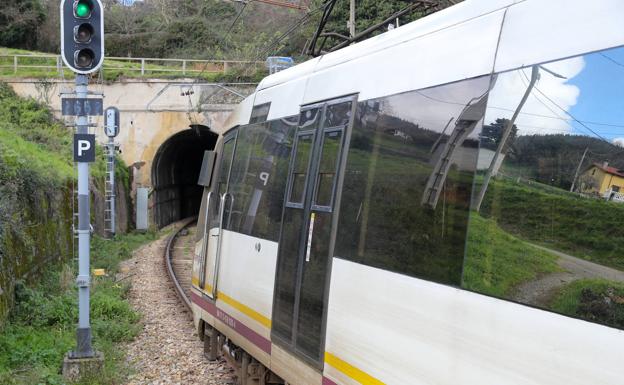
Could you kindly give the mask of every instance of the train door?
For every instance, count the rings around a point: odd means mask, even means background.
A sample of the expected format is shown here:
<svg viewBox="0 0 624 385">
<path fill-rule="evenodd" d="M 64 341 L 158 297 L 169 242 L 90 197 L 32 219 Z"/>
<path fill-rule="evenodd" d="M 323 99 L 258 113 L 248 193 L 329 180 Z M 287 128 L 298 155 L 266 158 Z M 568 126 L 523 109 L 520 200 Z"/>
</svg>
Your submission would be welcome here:
<svg viewBox="0 0 624 385">
<path fill-rule="evenodd" d="M 200 288 L 211 298 L 216 299 L 217 281 L 217 275 L 219 266 L 221 237 L 224 219 L 229 217 L 228 211 L 231 206 L 231 198 L 228 192 L 228 187 L 231 171 L 232 162 L 235 150 L 237 135 L 237 129 L 227 134 L 224 138 L 220 158 L 216 175 L 216 180 L 207 198 L 207 216 L 202 256 L 205 261 L 205 268 L 200 276 Z"/>
<path fill-rule="evenodd" d="M 304 107 L 301 111 L 298 130 L 295 138 L 285 199 L 277 267 L 272 329 L 272 337 L 276 342 L 318 368 L 322 368 L 329 274 L 337 221 L 336 209 L 340 198 L 340 169 L 344 167 L 352 117 L 355 111 L 355 97 L 347 97 Z"/>
</svg>

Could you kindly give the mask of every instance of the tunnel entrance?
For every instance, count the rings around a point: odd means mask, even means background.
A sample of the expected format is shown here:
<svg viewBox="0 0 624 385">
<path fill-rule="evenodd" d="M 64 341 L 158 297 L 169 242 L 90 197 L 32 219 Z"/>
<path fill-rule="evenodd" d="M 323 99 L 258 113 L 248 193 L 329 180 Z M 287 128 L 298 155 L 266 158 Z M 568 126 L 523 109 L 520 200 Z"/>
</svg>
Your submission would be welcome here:
<svg viewBox="0 0 624 385">
<path fill-rule="evenodd" d="M 203 159 L 204 151 L 214 149 L 218 136 L 206 126 L 200 125 L 192 125 L 190 129 L 175 134 L 162 144 L 155 155 L 152 168 L 153 200 L 153 209 L 154 223 L 161 228 L 173 222 L 199 213 L 203 187 L 197 184 Z"/>
</svg>

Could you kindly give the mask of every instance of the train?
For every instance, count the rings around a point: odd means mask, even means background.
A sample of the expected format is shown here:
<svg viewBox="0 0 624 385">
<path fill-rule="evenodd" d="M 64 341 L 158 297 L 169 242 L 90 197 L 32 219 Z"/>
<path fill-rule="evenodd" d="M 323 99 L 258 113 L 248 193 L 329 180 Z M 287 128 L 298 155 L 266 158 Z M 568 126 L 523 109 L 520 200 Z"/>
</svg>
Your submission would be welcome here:
<svg viewBox="0 0 624 385">
<path fill-rule="evenodd" d="M 602 201 L 585 193 L 595 185 L 566 140 L 576 137 L 591 143 L 613 142 L 624 127 L 624 3 L 620 0 L 467 0 L 431 15 L 269 76 L 233 112 L 214 150 L 206 152 L 199 182 L 203 190 L 193 262 L 191 298 L 195 325 L 211 360 L 224 355 L 236 368 L 240 384 L 349 385 L 353 384 L 436 385 L 621 385 L 624 381 L 624 304 L 618 238 L 586 224 L 600 214 L 599 226 L 621 227 L 618 203 Z M 564 147 L 523 160 L 533 142 L 558 137 Z M 583 228 L 583 236 L 571 236 L 572 229 Z M 584 239 L 591 236 L 602 239 L 603 244 Z"/>
</svg>

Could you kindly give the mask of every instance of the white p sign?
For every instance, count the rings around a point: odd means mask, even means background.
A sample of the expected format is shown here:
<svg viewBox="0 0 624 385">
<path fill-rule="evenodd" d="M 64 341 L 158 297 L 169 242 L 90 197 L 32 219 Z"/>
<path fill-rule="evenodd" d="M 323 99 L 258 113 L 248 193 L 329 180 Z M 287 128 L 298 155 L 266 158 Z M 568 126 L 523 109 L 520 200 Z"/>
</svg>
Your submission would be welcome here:
<svg viewBox="0 0 624 385">
<path fill-rule="evenodd" d="M 267 172 L 262 172 L 259 174 L 259 178 L 262 182 L 265 187 L 267 185 L 270 174 Z"/>
<path fill-rule="evenodd" d="M 74 134 L 74 162 L 95 162 L 95 135 L 91 134 Z"/>
</svg>

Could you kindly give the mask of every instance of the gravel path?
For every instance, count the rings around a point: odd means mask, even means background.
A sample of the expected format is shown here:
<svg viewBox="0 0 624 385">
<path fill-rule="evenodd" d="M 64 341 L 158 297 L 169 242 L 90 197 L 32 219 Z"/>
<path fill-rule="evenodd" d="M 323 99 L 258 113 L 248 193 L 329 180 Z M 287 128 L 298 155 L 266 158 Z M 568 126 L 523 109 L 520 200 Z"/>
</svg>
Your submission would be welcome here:
<svg viewBox="0 0 624 385">
<path fill-rule="evenodd" d="M 128 275 L 132 285 L 129 295 L 130 304 L 142 314 L 143 331 L 128 347 L 128 360 L 136 371 L 129 379 L 129 385 L 149 384 L 153 385 L 176 384 L 217 384 L 222 385 L 234 383 L 234 377 L 224 361 L 209 362 L 203 356 L 203 343 L 199 339 L 193 325 L 191 315 L 177 297 L 166 273 L 163 258 L 166 236 L 135 251 L 133 258 L 125 262 L 121 269 L 124 275 Z"/>
<path fill-rule="evenodd" d="M 526 282 L 518 287 L 512 299 L 524 303 L 540 306 L 547 306 L 552 298 L 559 288 L 575 280 L 599 278 L 619 282 L 624 282 L 624 272 L 619 270 L 604 266 L 544 247 L 532 244 L 532 246 L 543 250 L 555 255 L 560 258 L 557 261 L 560 268 L 565 271 L 545 275 L 534 280 Z"/>
</svg>

